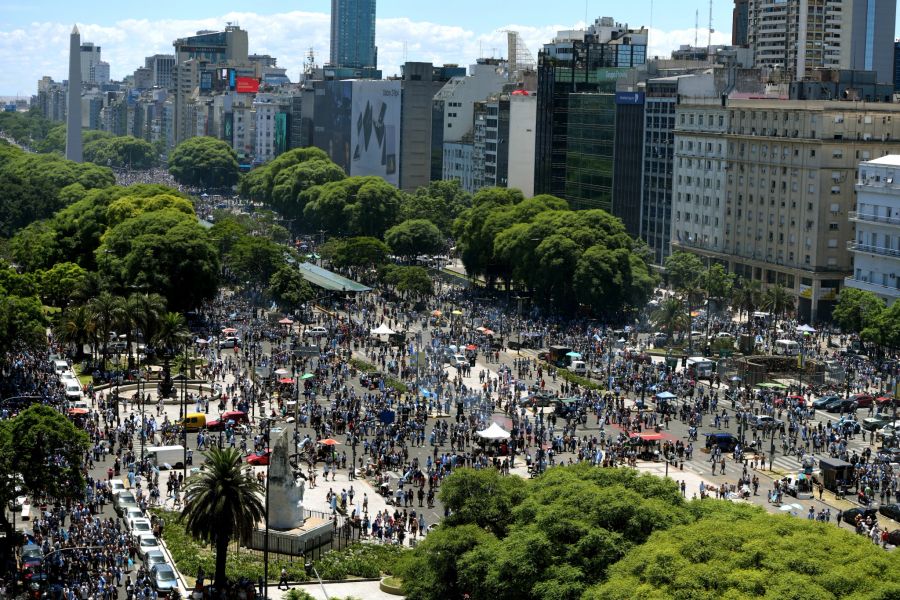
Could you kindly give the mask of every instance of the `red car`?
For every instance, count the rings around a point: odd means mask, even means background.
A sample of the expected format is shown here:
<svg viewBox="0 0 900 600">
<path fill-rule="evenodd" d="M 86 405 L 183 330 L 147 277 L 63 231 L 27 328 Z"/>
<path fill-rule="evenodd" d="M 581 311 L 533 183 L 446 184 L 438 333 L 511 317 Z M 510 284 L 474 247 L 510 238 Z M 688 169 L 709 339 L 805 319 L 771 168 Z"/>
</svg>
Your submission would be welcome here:
<svg viewBox="0 0 900 600">
<path fill-rule="evenodd" d="M 872 406 L 875 399 L 872 395 L 866 394 L 857 394 L 850 397 L 851 400 L 853 400 L 858 408 L 868 408 Z"/>
<path fill-rule="evenodd" d="M 251 454 L 247 458 L 247 463 L 254 466 L 268 466 L 271 453 L 271 449 L 267 449 L 263 451 L 258 451 Z"/>
<path fill-rule="evenodd" d="M 789 401 L 788 404 L 795 406 L 805 407 L 805 400 L 802 396 L 796 395 L 790 395 L 785 398 L 777 398 L 773 403 L 775 407 L 780 407 L 785 405 L 785 401 Z"/>
<path fill-rule="evenodd" d="M 211 431 L 224 431 L 230 420 L 233 425 L 249 424 L 249 416 L 244 411 L 225 411 L 219 419 L 212 420 L 207 423 L 207 429 Z"/>
<path fill-rule="evenodd" d="M 887 396 L 880 396 L 875 399 L 875 401 L 878 405 L 883 407 L 886 406 L 892 406 L 895 401 L 894 398 Z"/>
</svg>

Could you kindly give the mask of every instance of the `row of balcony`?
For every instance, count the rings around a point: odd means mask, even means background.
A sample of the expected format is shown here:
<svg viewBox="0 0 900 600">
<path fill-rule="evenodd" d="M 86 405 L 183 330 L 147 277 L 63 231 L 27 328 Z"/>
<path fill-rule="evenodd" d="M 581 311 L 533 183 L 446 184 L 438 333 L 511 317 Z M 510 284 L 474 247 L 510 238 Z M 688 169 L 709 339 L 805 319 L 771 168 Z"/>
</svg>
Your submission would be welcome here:
<svg viewBox="0 0 900 600">
<path fill-rule="evenodd" d="M 895 258 L 900 258 L 900 250 L 884 247 L 876 246 L 868 244 L 864 244 L 852 241 L 847 241 L 847 249 L 853 251 Z"/>
<path fill-rule="evenodd" d="M 881 215 L 876 215 L 868 213 L 860 213 L 857 211 L 849 211 L 849 220 L 857 222 L 865 222 L 890 225 L 900 225 L 900 217 L 892 217 Z"/>
</svg>

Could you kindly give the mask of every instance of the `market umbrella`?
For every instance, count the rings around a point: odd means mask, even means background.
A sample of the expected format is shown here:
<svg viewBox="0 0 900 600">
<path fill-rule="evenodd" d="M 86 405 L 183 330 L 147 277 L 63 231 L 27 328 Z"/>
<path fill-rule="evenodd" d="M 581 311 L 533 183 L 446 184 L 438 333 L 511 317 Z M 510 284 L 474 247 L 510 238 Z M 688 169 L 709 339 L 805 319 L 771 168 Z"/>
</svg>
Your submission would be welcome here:
<svg viewBox="0 0 900 600">
<path fill-rule="evenodd" d="M 292 378 L 281 378 L 277 381 L 281 384 L 292 384 L 294 383 L 294 379 Z"/>
<path fill-rule="evenodd" d="M 280 368 L 276 370 L 273 372 L 277 375 L 286 375 L 288 372 L 288 370 L 283 368 Z"/>
<path fill-rule="evenodd" d="M 441 317 L 443 313 L 439 310 L 435 310 L 432 312 L 432 316 L 437 317 Z"/>
<path fill-rule="evenodd" d="M 671 394 L 673 393 L 667 391 L 663 391 L 655 395 L 659 399 L 666 400 L 675 399 L 677 395 Z"/>
<path fill-rule="evenodd" d="M 742 381 L 742 378 L 736 375 L 730 378 L 729 381 L 734 382 L 738 382 Z"/>
<path fill-rule="evenodd" d="M 201 338 L 197 338 L 194 342 L 200 345 L 204 345 L 209 343 L 208 340 Z"/>
<path fill-rule="evenodd" d="M 390 335 L 396 333 L 389 328 L 386 324 L 382 323 L 379 327 L 370 331 L 371 335 Z"/>
<path fill-rule="evenodd" d="M 289 325 L 293 324 L 293 320 L 292 320 L 288 318 L 282 318 L 284 319 L 279 320 L 279 324 L 285 325 Z"/>
<path fill-rule="evenodd" d="M 337 441 L 331 438 L 326 438 L 324 439 L 319 441 L 319 443 L 323 445 L 330 446 L 340 445 L 340 442 Z"/>
<path fill-rule="evenodd" d="M 470 344 L 466 346 L 466 350 L 473 350 L 471 351 L 477 350 L 477 346 L 473 344 Z"/>
<path fill-rule="evenodd" d="M 311 373 L 305 373 L 299 378 L 302 380 L 306 380 L 314 377 L 315 376 Z"/>
<path fill-rule="evenodd" d="M 482 333 L 485 335 L 490 336 L 494 335 L 494 331 L 493 331 L 489 329 L 485 328 Z"/>
<path fill-rule="evenodd" d="M 222 329 L 222 333 L 228 334 L 232 334 L 237 332 L 238 331 L 234 328 L 229 328 L 224 328 Z"/>
<path fill-rule="evenodd" d="M 580 359 L 582 357 L 581 353 L 570 351 L 565 355 L 572 358 L 576 358 Z"/>
<path fill-rule="evenodd" d="M 475 435 L 483 439 L 492 440 L 509 439 L 511 434 L 495 423 L 491 423 L 489 427 L 483 430 L 475 432 Z"/>
<path fill-rule="evenodd" d="M 804 324 L 804 325 L 797 326 L 796 331 L 803 333 L 814 333 L 818 330 L 808 325 Z"/>
<path fill-rule="evenodd" d="M 459 310 L 453 310 L 452 313 L 453 315 L 457 315 L 458 316 L 463 314 L 463 312 Z"/>
</svg>

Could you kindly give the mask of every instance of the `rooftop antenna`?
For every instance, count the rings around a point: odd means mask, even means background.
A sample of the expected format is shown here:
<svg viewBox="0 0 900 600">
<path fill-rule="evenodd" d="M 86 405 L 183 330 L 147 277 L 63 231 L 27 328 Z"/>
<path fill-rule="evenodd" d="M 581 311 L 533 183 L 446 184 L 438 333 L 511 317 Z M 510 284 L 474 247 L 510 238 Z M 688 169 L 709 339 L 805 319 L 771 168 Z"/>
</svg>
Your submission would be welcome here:
<svg viewBox="0 0 900 600">
<path fill-rule="evenodd" d="M 711 52 L 712 44 L 712 35 L 715 31 L 713 27 L 713 0 L 709 0 L 709 13 L 708 36 L 708 52 Z"/>
<path fill-rule="evenodd" d="M 408 62 L 408 42 L 404 40 L 403 47 L 403 55 L 404 63 Z"/>
<path fill-rule="evenodd" d="M 695 27 L 694 48 L 698 47 L 699 22 L 699 11 L 698 8 L 695 12 Z"/>
</svg>

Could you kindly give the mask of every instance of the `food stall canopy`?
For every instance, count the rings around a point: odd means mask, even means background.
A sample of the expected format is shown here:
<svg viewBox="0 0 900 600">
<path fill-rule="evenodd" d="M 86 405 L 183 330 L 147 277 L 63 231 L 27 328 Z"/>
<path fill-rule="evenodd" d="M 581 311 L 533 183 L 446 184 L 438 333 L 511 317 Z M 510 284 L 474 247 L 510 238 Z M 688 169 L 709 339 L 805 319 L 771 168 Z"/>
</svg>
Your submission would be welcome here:
<svg viewBox="0 0 900 600">
<path fill-rule="evenodd" d="M 505 431 L 504 429 L 495 423 L 493 423 L 486 429 L 481 431 L 477 431 L 476 434 L 479 438 L 490 440 L 501 440 L 510 438 L 510 433 Z"/>
<path fill-rule="evenodd" d="M 643 441 L 659 441 L 664 439 L 663 434 L 659 433 L 634 433 L 629 436 L 633 439 L 639 439 Z"/>
<path fill-rule="evenodd" d="M 395 333 L 394 331 L 389 328 L 386 324 L 382 323 L 378 328 L 370 330 L 372 335 L 391 335 Z"/>
</svg>

